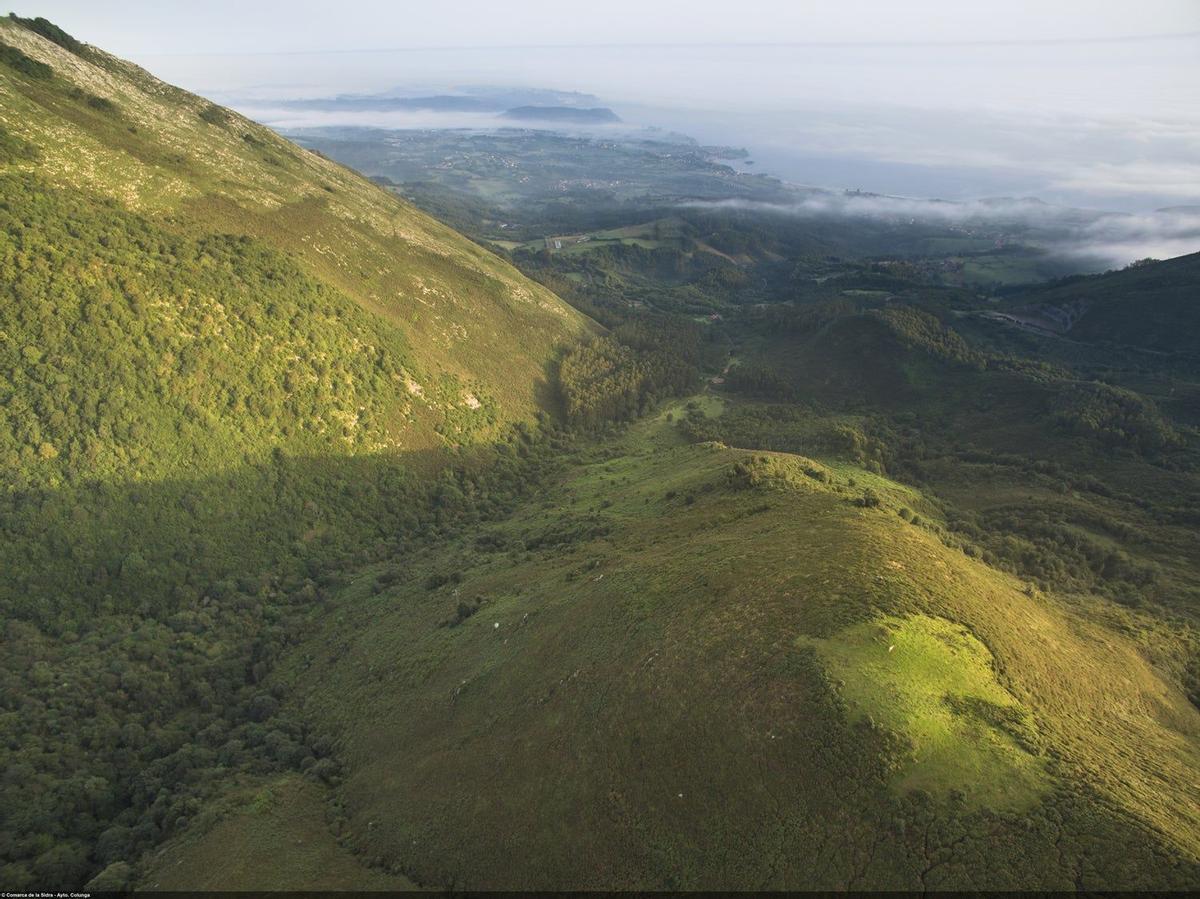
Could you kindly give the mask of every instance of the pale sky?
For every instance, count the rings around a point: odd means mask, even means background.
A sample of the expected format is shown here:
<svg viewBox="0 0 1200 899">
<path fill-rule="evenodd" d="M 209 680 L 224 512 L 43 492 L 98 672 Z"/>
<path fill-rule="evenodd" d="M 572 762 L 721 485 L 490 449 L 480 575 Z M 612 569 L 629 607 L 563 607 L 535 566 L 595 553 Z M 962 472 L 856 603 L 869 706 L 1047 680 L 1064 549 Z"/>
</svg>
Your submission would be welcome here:
<svg viewBox="0 0 1200 899">
<path fill-rule="evenodd" d="M 602 0 L 593 3 L 564 0 L 339 0 L 208 0 L 204 2 L 44 0 L 16 10 L 20 15 L 44 15 L 79 38 L 142 64 L 160 77 L 277 124 L 261 100 L 407 88 L 445 89 L 465 85 L 545 87 L 593 93 L 629 121 L 675 127 L 708 141 L 747 146 L 765 169 L 802 183 L 954 198 L 1012 193 L 1095 207 L 1139 210 L 1200 202 L 1200 0 L 822 0 Z"/>
<path fill-rule="evenodd" d="M 441 3 L 424 0 L 207 0 L 201 3 L 164 0 L 42 0 L 17 11 L 24 15 L 43 15 L 90 41 L 128 57 L 162 53 L 283 52 L 425 47 L 482 47 L 558 44 L 675 44 L 747 42 L 869 42 L 1087 40 L 1200 31 L 1200 4 L 1194 0 L 1006 0 L 992 3 L 955 0 L 744 0 L 734 3 L 697 0 L 605 0 L 593 3 L 573 3 L 562 0 L 457 0 Z"/>
</svg>

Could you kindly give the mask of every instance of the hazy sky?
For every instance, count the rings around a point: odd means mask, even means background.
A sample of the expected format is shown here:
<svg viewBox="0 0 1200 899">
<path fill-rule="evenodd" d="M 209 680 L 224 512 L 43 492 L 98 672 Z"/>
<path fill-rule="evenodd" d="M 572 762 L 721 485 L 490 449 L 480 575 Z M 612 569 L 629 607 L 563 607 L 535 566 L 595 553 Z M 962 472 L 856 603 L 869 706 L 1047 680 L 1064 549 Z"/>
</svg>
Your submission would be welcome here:
<svg viewBox="0 0 1200 899">
<path fill-rule="evenodd" d="M 77 36 L 144 65 L 165 79 L 269 117 L 258 99 L 471 84 L 548 87 L 592 92 L 631 121 L 672 125 L 709 140 L 748 146 L 763 167 L 796 181 L 907 194 L 960 197 L 1020 192 L 1097 207 L 1132 209 L 1200 203 L 1200 0 L 1008 0 L 986 3 L 969 0 L 834 0 L 830 2 L 603 0 L 599 3 L 535 0 L 437 2 L 214 0 L 187 2 L 45 0 L 17 12 L 49 17 Z"/>
<path fill-rule="evenodd" d="M 102 45 L 129 57 L 156 53 L 283 52 L 422 47 L 486 47 L 522 45 L 772 42 L 870 42 L 1091 40 L 1200 30 L 1200 5 L 1194 0 L 1011 0 L 1002 3 L 936 0 L 740 0 L 736 3 L 689 0 L 608 0 L 597 3 L 571 3 L 560 0 L 456 0 L 444 3 L 385 0 L 207 0 L 203 3 L 162 0 L 44 0 L 19 13 L 44 15 Z"/>
</svg>

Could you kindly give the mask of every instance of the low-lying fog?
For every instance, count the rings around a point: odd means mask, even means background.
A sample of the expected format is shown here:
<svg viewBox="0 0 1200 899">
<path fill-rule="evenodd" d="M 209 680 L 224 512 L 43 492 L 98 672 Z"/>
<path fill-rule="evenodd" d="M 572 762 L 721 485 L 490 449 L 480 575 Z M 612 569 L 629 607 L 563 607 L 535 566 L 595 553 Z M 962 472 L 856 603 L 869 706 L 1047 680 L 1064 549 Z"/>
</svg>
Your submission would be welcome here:
<svg viewBox="0 0 1200 899">
<path fill-rule="evenodd" d="M 809 217 L 831 216 L 857 217 L 894 222 L 942 223 L 968 227 L 974 225 L 1001 226 L 1028 233 L 1035 244 L 1057 254 L 1075 258 L 1086 267 L 1119 267 L 1144 258 L 1168 259 L 1200 250 L 1200 206 L 1167 208 L 1148 213 L 1099 213 L 1045 204 L 1038 201 L 1013 199 L 955 202 L 933 202 L 923 199 L 875 195 L 822 193 L 803 197 L 794 203 L 758 203 L 736 200 L 687 204 L 699 208 L 742 209 L 782 215 Z"/>
<path fill-rule="evenodd" d="M 494 112 L 437 114 L 409 111 L 296 109 L 280 101 L 402 90 L 410 95 L 468 85 L 551 88 L 591 93 L 629 124 L 672 128 L 707 142 L 747 147 L 759 170 L 802 184 L 952 200 L 1031 196 L 1056 204 L 1139 214 L 1115 227 L 1108 221 L 1093 238 L 1114 251 L 1162 256 L 1198 248 L 1194 216 L 1151 216 L 1154 209 L 1200 204 L 1200 4 L 1192 0 L 1061 0 L 1052 4 L 1022 0 L 999 5 L 919 0 L 903 3 L 850 0 L 825 4 L 748 0 L 738 3 L 614 0 L 593 6 L 533 0 L 504 4 L 467 0 L 443 7 L 367 0 L 247 4 L 221 0 L 193 8 L 129 0 L 138 14 L 120 28 L 83 0 L 46 0 L 39 12 L 174 81 L 285 129 L 326 123 L 396 127 L 492 127 Z"/>
</svg>

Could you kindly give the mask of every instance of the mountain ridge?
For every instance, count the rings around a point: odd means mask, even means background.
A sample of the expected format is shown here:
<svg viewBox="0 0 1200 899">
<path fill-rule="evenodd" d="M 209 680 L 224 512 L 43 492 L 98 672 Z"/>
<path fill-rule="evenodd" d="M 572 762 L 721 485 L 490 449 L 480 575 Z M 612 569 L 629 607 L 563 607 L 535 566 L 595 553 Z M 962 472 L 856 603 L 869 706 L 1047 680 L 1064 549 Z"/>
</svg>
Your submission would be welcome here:
<svg viewBox="0 0 1200 899">
<path fill-rule="evenodd" d="M 688 305 L 667 307 L 678 272 L 643 247 L 594 255 L 589 280 L 571 280 L 568 253 L 538 252 L 536 271 L 612 326 L 607 332 L 494 255 L 339 166 L 37 21 L 0 23 L 0 566 L 5 653 L 0 654 L 0 884 L 13 890 L 295 887 L 495 889 L 1184 889 L 1200 883 L 1200 667 L 1195 620 L 1196 433 L 1140 392 L 1146 371 L 1091 370 L 1065 352 L 1020 356 L 1034 338 L 976 315 L 994 304 L 881 272 L 845 273 L 813 301 L 736 303 L 742 257 L 685 286 Z M 623 236 L 653 244 L 672 237 L 661 223 Z M 737 230 L 712 244 L 739 253 Z"/>
<path fill-rule="evenodd" d="M 620 123 L 621 119 L 610 109 L 605 107 L 583 108 L 560 106 L 520 106 L 506 110 L 500 117 L 513 120 L 554 122 L 570 124 L 603 124 Z"/>
<path fill-rule="evenodd" d="M 59 70 L 62 79 L 114 106 L 111 122 L 84 103 L 82 110 L 45 91 L 10 97 L 10 101 L 29 97 L 35 105 L 23 116 L 4 122 L 9 132 L 43 149 L 37 170 L 63 186 L 94 191 L 119 200 L 131 209 L 267 239 L 296 256 L 319 278 L 345 291 L 368 310 L 384 316 L 415 336 L 438 368 L 465 378 L 485 376 L 502 382 L 504 367 L 519 366 L 526 385 L 540 379 L 556 342 L 589 329 L 578 313 L 474 244 L 339 165 L 291 145 L 266 128 L 163 83 L 137 67 L 89 47 L 89 61 L 12 22 L 4 22 L 3 38 L 21 51 Z M 504 349 L 487 348 L 486 330 L 469 327 L 495 313 L 527 330 L 518 346 L 543 354 L 536 362 Z M 405 272 L 405 263 L 437 271 L 439 258 L 471 276 L 465 282 L 459 274 L 444 283 Z M 543 406 L 526 387 L 521 397 L 514 381 L 505 385 L 526 416 Z M 356 257 L 339 258 L 326 250 L 335 243 L 360 249 Z M 64 126 L 79 146 L 68 158 L 60 150 Z M 50 103 L 51 120 L 37 114 L 38 96 Z M 493 311 L 475 306 L 480 299 L 500 303 Z M 136 134 L 138 128 L 154 130 L 151 135 Z M 42 124 L 57 121 L 53 131 Z"/>
<path fill-rule="evenodd" d="M 1194 336 L 1200 325 L 1200 305 L 1195 300 L 1195 279 L 1200 273 L 1200 253 L 1192 253 L 1166 260 L 1137 263 L 1122 270 L 1098 275 L 1074 277 L 1015 297 L 1008 304 L 1011 311 L 1027 317 L 1028 321 L 1042 329 L 1067 335 L 1073 340 L 1128 346 L 1156 352 L 1194 353 Z"/>
</svg>

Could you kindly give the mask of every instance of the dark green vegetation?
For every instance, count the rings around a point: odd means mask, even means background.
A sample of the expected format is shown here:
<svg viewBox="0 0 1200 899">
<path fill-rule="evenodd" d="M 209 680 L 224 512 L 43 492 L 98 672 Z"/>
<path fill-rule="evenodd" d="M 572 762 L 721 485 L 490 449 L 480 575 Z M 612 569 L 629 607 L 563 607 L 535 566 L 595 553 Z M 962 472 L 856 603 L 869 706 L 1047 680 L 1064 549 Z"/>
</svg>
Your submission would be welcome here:
<svg viewBox="0 0 1200 899">
<path fill-rule="evenodd" d="M 723 310 L 722 322 L 653 321 L 659 332 L 699 333 L 705 371 L 732 338 L 739 354 L 724 383 L 644 417 L 619 435 L 581 443 L 538 495 L 509 516 L 411 554 L 408 575 L 373 565 L 341 590 L 273 676 L 289 711 L 338 742 L 344 771 L 335 830 L 382 870 L 431 886 L 549 887 L 1084 888 L 1197 884 L 1198 665 L 1195 434 L 1138 395 L 1139 414 L 1111 409 L 1131 389 L 1088 380 L 1086 371 L 994 350 L 1008 331 L 977 341 L 954 330 L 955 317 L 920 292 L 908 303 L 854 295 L 829 304 Z M 594 362 L 633 348 L 615 337 L 651 313 L 633 308 L 611 337 L 576 355 Z M 187 865 L 221 852 L 217 839 L 178 850 Z M 1143 427 L 1172 434 L 1161 443 L 1137 437 Z M 615 403 L 597 414 L 625 418 L 633 410 Z"/>
<path fill-rule="evenodd" d="M 340 167 L 300 150 L 236 115 L 161 84 L 134 67 L 79 44 L 42 20 L 1 23 L 4 131 L 0 132 L 0 462 L 6 472 L 0 498 L 0 607 L 4 611 L 2 867 L 4 887 L 82 885 L 104 868 L 113 887 L 148 848 L 185 828 L 204 800 L 230 777 L 306 768 L 323 783 L 337 767 L 302 722 L 284 717 L 264 675 L 345 564 L 400 554 L 408 545 L 505 510 L 547 470 L 552 437 L 536 423 L 554 403 L 544 375 L 557 352 L 591 327 L 558 299 L 465 240 Z"/>
<path fill-rule="evenodd" d="M 642 197 L 532 203 L 503 247 L 489 233 L 515 206 L 487 206 L 473 244 L 344 169 L 34 20 L 4 21 L 0 145 L 0 466 L 0 590 L 5 650 L 0 668 L 0 886 L 69 888 L 682 888 L 1099 889 L 1200 887 L 1199 373 L 1188 345 L 1156 342 L 1189 326 L 1187 259 L 998 300 L 950 282 L 885 226 L 822 223 L 660 203 L 697 165 L 658 153 Z M 1077 340 L 986 313 L 1073 302 L 1080 292 L 1153 307 L 1155 330 Z M 471 220 L 480 196 L 433 185 L 413 194 Z M 705 159 L 706 190 L 742 180 Z"/>
<path fill-rule="evenodd" d="M 408 879 L 369 868 L 341 847 L 331 826 L 328 798 L 316 779 L 292 774 L 227 789 L 223 799 L 205 812 L 209 820 L 201 820 L 181 842 L 189 850 L 181 853 L 177 848 L 150 858 L 141 881 L 145 889 L 187 892 L 202 890 L 255 891 L 404 891 L 415 889 Z M 298 845 L 305 846 L 302 853 L 295 852 Z"/>
<path fill-rule="evenodd" d="M 427 885 L 733 887 L 990 887 L 1060 888 L 1195 883 L 1197 713 L 1172 682 L 1186 645 L 1178 634 L 1103 601 L 1044 594 L 964 554 L 936 528 L 900 513 L 927 504 L 920 492 L 845 462 L 688 444 L 677 437 L 682 403 L 577 458 L 543 498 L 481 533 L 422 551 L 411 563 L 421 572 L 461 572 L 461 580 L 402 578 L 377 591 L 375 568 L 335 599 L 338 610 L 279 670 L 296 713 L 342 739 L 346 831 L 366 855 Z M 444 627 L 464 597 L 479 607 L 453 627 Z"/>
<path fill-rule="evenodd" d="M 1092 379 L 1090 370 L 979 350 L 931 313 L 891 304 L 881 308 L 833 309 L 808 317 L 786 335 L 758 339 L 743 366 L 747 375 L 730 378 L 730 387 L 760 402 L 741 406 L 714 423 L 700 417 L 684 424 L 695 439 L 716 439 L 738 445 L 806 453 L 838 452 L 875 471 L 902 478 L 941 499 L 941 513 L 968 553 L 1036 581 L 1042 589 L 1101 592 L 1132 606 L 1148 601 L 1190 611 L 1197 601 L 1197 573 L 1189 552 L 1200 494 L 1197 434 L 1189 424 L 1168 418 L 1151 398 L 1122 385 Z M 1192 390 L 1199 373 L 1173 376 L 1181 391 Z M 782 407 L 761 401 L 803 397 Z"/>
<path fill-rule="evenodd" d="M 52 69 L 46 64 L 31 58 L 16 48 L 5 44 L 0 44 L 0 62 L 17 73 L 34 80 L 48 80 L 52 75 Z"/>
<path fill-rule="evenodd" d="M 1179 353 L 1195 358 L 1198 352 L 1195 336 L 1200 326 L 1200 306 L 1196 299 L 1196 286 L 1200 273 L 1200 254 L 1192 254 L 1160 263 L 1145 261 L 1110 276 L 1075 276 L 1026 295 L 1005 309 L 1005 313 L 1034 328 L 1069 336 L 1072 340 L 1160 353 Z"/>
<path fill-rule="evenodd" d="M 86 45 L 76 39 L 48 20 L 43 17 L 29 18 L 20 17 L 14 13 L 9 13 L 9 20 L 25 28 L 38 34 L 70 52 L 82 57 L 87 57 L 87 50 Z"/>
<path fill-rule="evenodd" d="M 614 327 L 610 335 L 597 339 L 566 352 L 558 364 L 557 377 L 567 422 L 577 428 L 592 429 L 615 422 L 630 421 L 649 412 L 662 398 L 686 393 L 698 386 L 701 369 L 711 366 L 721 355 L 701 326 L 677 316 L 641 314 L 632 316 Z"/>
</svg>

